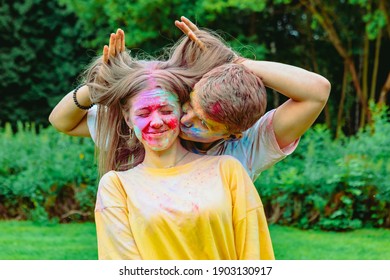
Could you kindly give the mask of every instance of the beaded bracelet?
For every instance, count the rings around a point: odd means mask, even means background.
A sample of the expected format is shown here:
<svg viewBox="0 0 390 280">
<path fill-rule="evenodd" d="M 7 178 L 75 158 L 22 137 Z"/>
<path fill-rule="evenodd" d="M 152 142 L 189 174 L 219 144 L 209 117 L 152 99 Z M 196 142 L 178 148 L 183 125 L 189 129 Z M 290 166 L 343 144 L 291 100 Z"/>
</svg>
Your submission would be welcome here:
<svg viewBox="0 0 390 280">
<path fill-rule="evenodd" d="M 88 106 L 84 106 L 80 104 L 77 100 L 77 99 L 76 95 L 78 90 L 84 85 L 82 84 L 80 85 L 78 85 L 75 89 L 73 93 L 73 98 L 75 105 L 79 108 L 83 110 L 88 110 L 93 107 L 94 103 L 92 103 L 92 104 Z"/>
</svg>

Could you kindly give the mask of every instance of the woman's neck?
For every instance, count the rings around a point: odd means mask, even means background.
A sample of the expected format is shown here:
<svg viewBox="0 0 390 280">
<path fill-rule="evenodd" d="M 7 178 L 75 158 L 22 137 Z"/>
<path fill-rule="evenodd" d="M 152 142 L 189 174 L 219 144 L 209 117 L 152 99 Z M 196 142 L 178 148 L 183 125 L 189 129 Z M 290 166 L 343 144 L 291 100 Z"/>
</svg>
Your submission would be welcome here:
<svg viewBox="0 0 390 280">
<path fill-rule="evenodd" d="M 145 147 L 145 157 L 142 163 L 145 166 L 155 168 L 168 168 L 183 164 L 187 162 L 186 158 L 190 157 L 189 156 L 189 152 L 185 149 L 183 147 L 180 143 L 180 141 L 175 141 L 171 147 L 163 151 L 155 151 Z"/>
</svg>

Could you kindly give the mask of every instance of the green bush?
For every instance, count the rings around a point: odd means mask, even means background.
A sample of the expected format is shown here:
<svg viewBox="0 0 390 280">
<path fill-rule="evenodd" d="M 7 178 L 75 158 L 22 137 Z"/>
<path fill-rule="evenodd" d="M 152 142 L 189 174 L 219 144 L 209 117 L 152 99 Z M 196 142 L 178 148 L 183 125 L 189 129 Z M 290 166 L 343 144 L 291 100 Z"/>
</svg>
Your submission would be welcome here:
<svg viewBox="0 0 390 280">
<path fill-rule="evenodd" d="M 260 193 L 267 210 L 271 223 L 295 225 L 304 228 L 319 228 L 327 230 L 349 230 L 365 226 L 390 227 L 390 184 L 389 180 L 390 166 L 389 156 L 390 152 L 390 126 L 387 115 L 387 110 L 372 107 L 373 124 L 352 137 L 343 137 L 333 140 L 329 130 L 319 124 L 305 134 L 296 151 L 290 156 L 262 174 L 256 182 L 256 186 Z"/>
<path fill-rule="evenodd" d="M 389 180 L 390 168 L 390 126 L 386 110 L 373 109 L 373 124 L 352 137 L 344 137 L 334 140 L 329 130 L 321 124 L 308 131 L 302 138 L 296 151 L 284 160 L 264 172 L 255 183 L 263 200 L 270 223 L 293 225 L 302 228 L 318 228 L 326 230 L 348 230 L 364 227 L 390 227 L 390 184 Z M 63 222 L 92 220 L 97 186 L 97 170 L 94 158 L 94 145 L 91 139 L 72 137 L 59 133 L 51 127 L 37 130 L 33 125 L 23 125 L 19 123 L 17 132 L 13 133 L 10 124 L 0 130 L 0 218 L 29 219 L 41 224 L 50 224 L 58 221 Z"/>
<path fill-rule="evenodd" d="M 17 132 L 13 133 L 9 123 L 0 132 L 0 192 L 0 217 L 5 218 L 31 219 L 41 223 L 56 217 L 62 221 L 79 220 L 92 220 L 93 212 L 97 182 L 97 171 L 94 159 L 94 145 L 91 139 L 72 137 L 59 133 L 52 128 L 42 129 L 38 133 L 34 125 L 23 125 L 19 123 Z"/>
</svg>

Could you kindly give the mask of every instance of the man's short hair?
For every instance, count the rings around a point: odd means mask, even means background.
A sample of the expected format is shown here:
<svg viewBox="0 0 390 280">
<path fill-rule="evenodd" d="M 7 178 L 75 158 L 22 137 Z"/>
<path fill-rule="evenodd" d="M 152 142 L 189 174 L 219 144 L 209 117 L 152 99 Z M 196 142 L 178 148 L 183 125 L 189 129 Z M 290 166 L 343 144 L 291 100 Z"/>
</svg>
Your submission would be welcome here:
<svg viewBox="0 0 390 280">
<path fill-rule="evenodd" d="M 253 72 L 243 65 L 230 63 L 215 68 L 203 76 L 201 80 L 196 84 L 195 89 L 201 107 L 210 119 L 226 125 L 229 132 L 234 133 L 242 132 L 254 125 L 261 116 L 265 113 L 267 101 L 266 92 L 264 85 L 260 78 Z"/>
</svg>

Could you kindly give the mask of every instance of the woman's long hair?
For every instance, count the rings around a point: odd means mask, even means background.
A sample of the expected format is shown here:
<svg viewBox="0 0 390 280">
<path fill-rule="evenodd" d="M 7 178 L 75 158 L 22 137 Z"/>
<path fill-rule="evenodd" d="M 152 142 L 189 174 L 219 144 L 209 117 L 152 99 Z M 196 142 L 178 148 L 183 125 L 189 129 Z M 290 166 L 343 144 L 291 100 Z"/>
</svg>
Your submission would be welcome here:
<svg viewBox="0 0 390 280">
<path fill-rule="evenodd" d="M 98 159 L 99 173 L 101 176 L 105 173 L 111 170 L 126 170 L 134 167 L 143 161 L 145 153 L 143 146 L 139 140 L 129 132 L 129 128 L 125 120 L 123 112 L 128 112 L 130 104 L 129 99 L 146 90 L 160 89 L 174 93 L 177 95 L 181 104 L 186 101 L 190 90 L 182 79 L 180 75 L 183 71 L 174 67 L 167 67 L 167 63 L 150 60 L 139 60 L 132 58 L 128 52 L 123 52 L 115 57 L 111 58 L 109 64 L 103 63 L 101 58 L 95 60 L 86 71 L 85 78 L 91 94 L 91 100 L 98 105 L 97 118 L 97 135 L 96 144 L 98 152 Z"/>
<path fill-rule="evenodd" d="M 216 33 L 212 31 L 204 29 L 205 30 L 198 30 L 194 32 L 198 39 L 201 42 L 202 46 L 197 42 L 192 41 L 189 37 L 185 36 L 180 39 L 169 51 L 167 63 L 169 67 L 173 67 L 175 69 L 187 69 L 183 74 L 183 79 L 189 87 L 193 88 L 196 83 L 207 73 L 216 67 L 233 62 L 239 57 L 239 54 L 229 47 L 225 41 Z"/>
</svg>

